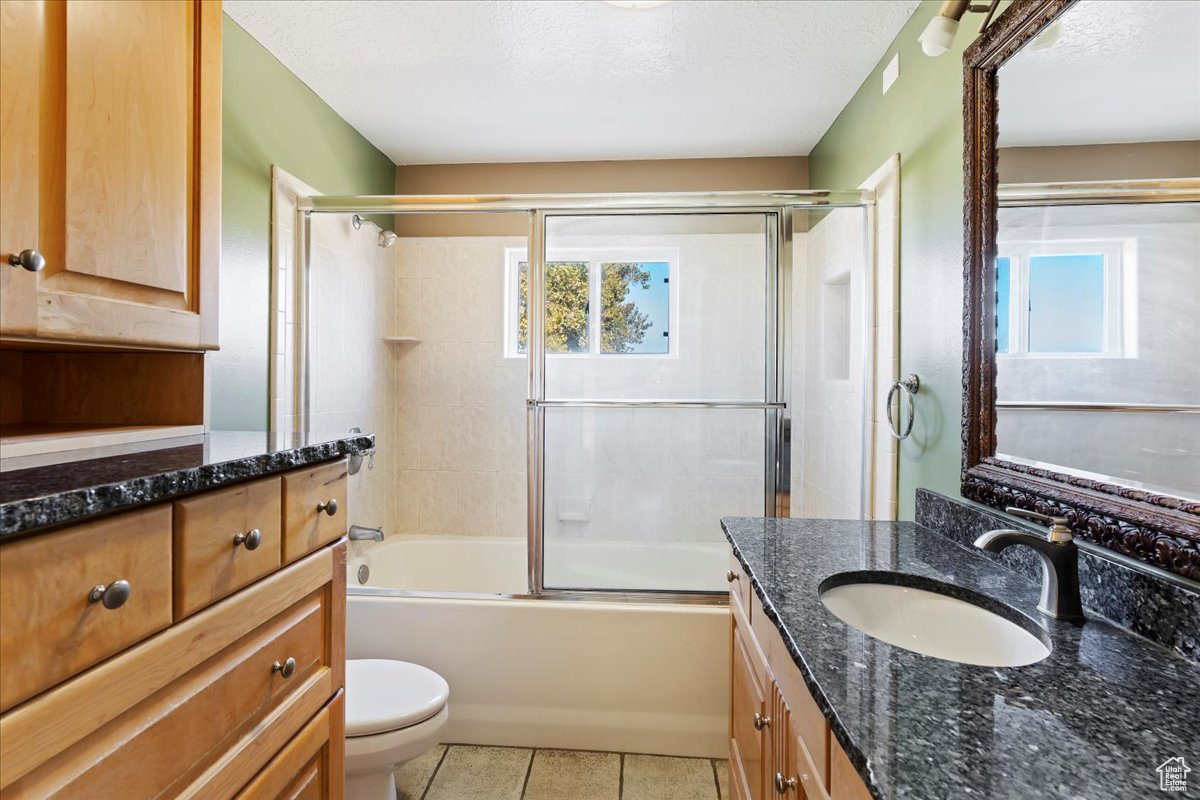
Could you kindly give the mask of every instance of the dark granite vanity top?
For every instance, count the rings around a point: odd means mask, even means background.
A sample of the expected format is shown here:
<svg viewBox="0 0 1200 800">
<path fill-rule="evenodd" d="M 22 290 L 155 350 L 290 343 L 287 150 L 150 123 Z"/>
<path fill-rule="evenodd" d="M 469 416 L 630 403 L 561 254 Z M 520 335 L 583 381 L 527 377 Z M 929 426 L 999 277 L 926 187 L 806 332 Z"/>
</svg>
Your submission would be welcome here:
<svg viewBox="0 0 1200 800">
<path fill-rule="evenodd" d="M 177 497 L 374 449 L 374 435 L 355 434 L 340 439 L 319 438 L 298 434 L 254 432 L 210 432 L 195 444 L 80 460 L 67 453 L 59 463 L 0 473 L 0 540 L 22 536 L 56 526 Z"/>
<path fill-rule="evenodd" d="M 839 742 L 875 797 L 891 800 L 961 798 L 1080 798 L 1162 798 L 1156 766 L 1179 755 L 1197 770 L 1194 794 L 1200 796 L 1200 668 L 1177 654 L 1096 618 L 1081 626 L 1045 619 L 1036 610 L 1040 586 L 960 545 L 912 523 L 730 518 L 721 523 L 769 618 L 774 622 Z M 929 579 L 956 585 L 1006 604 L 1027 616 L 1026 627 L 1040 626 L 1053 649 L 1046 659 L 1030 666 L 1001 668 L 964 665 L 921 655 L 874 639 L 840 621 L 820 603 L 818 586 L 832 574 L 878 569 L 912 576 L 914 587 Z"/>
</svg>

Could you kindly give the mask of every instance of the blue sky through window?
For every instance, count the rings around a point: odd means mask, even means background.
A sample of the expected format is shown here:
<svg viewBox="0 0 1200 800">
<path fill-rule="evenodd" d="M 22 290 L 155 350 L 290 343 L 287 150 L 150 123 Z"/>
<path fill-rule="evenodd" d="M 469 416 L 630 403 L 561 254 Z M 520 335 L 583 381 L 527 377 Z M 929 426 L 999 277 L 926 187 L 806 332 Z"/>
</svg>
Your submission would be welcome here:
<svg viewBox="0 0 1200 800">
<path fill-rule="evenodd" d="M 1105 347 L 1104 304 L 1104 257 L 1100 254 L 1052 255 L 1031 256 L 1029 260 L 1029 313 L 1028 317 L 1029 353 L 1102 353 Z"/>
<path fill-rule="evenodd" d="M 1011 278 L 1010 267 L 1010 259 L 1006 257 L 998 257 L 996 263 L 996 352 L 1003 353 L 1010 353 Z"/>
<path fill-rule="evenodd" d="M 639 284 L 631 285 L 626 296 L 626 302 L 634 302 L 640 312 L 646 315 L 652 324 L 645 332 L 642 342 L 630 346 L 629 353 L 638 354 L 667 354 L 669 350 L 669 336 L 664 336 L 664 332 L 669 334 L 669 301 L 670 293 L 668 280 L 670 272 L 669 262 L 638 262 L 639 267 L 652 275 L 646 289 Z"/>
</svg>

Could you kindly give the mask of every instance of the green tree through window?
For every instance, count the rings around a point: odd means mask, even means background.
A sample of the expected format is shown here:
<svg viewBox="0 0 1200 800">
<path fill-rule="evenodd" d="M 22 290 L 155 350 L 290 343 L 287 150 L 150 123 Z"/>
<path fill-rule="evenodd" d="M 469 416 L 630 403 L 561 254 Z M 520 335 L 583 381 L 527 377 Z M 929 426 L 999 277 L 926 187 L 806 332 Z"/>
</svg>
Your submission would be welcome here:
<svg viewBox="0 0 1200 800">
<path fill-rule="evenodd" d="M 644 289 L 650 288 L 651 274 L 635 262 L 603 263 L 601 274 L 601 336 L 600 349 L 602 353 L 628 353 L 633 351 L 635 345 L 642 343 L 646 332 L 652 325 L 649 316 L 641 311 L 636 302 L 627 302 L 631 287 L 637 285 Z"/>
<path fill-rule="evenodd" d="M 589 316 L 591 312 L 589 277 L 590 267 L 589 262 L 573 261 L 552 261 L 546 263 L 546 351 L 553 354 L 589 352 Z M 601 319 L 600 353 L 631 353 L 643 340 L 653 323 L 649 316 L 638 308 L 638 304 L 627 300 L 632 287 L 650 288 L 651 274 L 635 261 L 602 264 L 600 293 Z M 518 265 L 518 352 L 526 353 L 528 340 L 528 263 L 522 260 Z"/>
</svg>

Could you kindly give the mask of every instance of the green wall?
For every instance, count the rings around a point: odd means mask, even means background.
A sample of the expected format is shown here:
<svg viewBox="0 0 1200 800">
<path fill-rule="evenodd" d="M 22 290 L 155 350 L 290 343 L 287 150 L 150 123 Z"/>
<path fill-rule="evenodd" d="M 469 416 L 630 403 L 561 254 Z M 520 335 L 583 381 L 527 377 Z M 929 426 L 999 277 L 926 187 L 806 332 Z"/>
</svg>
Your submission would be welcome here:
<svg viewBox="0 0 1200 800">
<path fill-rule="evenodd" d="M 856 187 L 893 154 L 901 155 L 900 375 L 916 372 L 922 378 L 912 436 L 901 445 L 899 493 L 901 519 L 913 518 L 915 488 L 926 487 L 955 496 L 959 493 L 960 456 L 963 174 L 962 169 L 962 51 L 975 38 L 980 18 L 972 13 L 963 20 L 954 49 L 935 59 L 922 54 L 917 38 L 941 3 L 924 0 L 864 83 L 810 155 L 810 185 L 824 187 Z M 900 77 L 885 96 L 881 92 L 881 72 L 897 51 L 900 58 Z"/>
<path fill-rule="evenodd" d="M 223 17 L 223 98 L 222 233 L 220 311 L 220 350 L 210 356 L 211 426 L 217 430 L 266 430 L 268 423 L 268 350 L 269 314 L 270 170 L 273 163 L 327 194 L 391 194 L 395 179 L 395 165 L 347 123 L 231 18 Z"/>
</svg>

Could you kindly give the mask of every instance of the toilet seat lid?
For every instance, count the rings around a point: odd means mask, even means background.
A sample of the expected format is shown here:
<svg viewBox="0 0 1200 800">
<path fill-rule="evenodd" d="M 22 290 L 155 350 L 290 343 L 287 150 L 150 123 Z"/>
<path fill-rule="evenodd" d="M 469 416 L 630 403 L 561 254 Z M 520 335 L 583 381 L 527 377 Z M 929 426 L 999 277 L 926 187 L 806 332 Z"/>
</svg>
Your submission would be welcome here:
<svg viewBox="0 0 1200 800">
<path fill-rule="evenodd" d="M 436 715 L 448 702 L 449 686 L 440 675 L 424 667 L 406 662 L 380 659 L 360 660 L 348 660 L 346 666 L 346 736 L 363 736 L 401 729 L 424 721 Z"/>
</svg>

